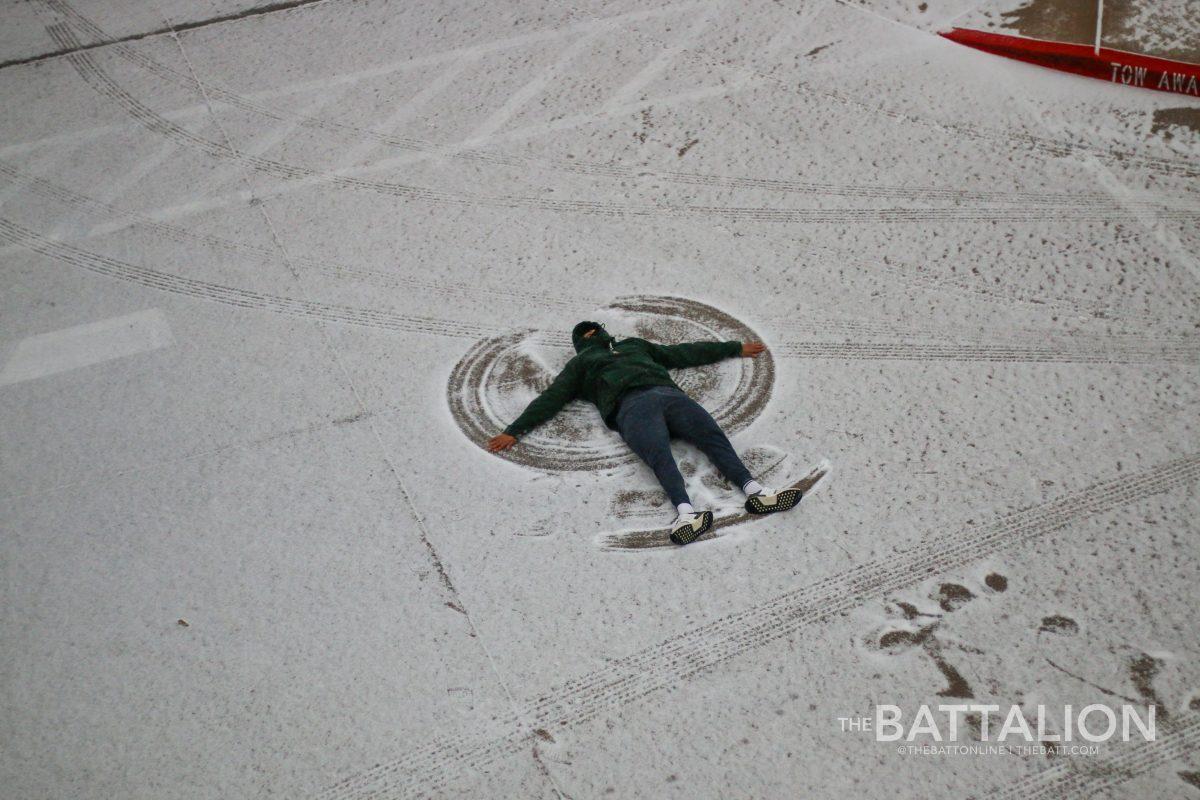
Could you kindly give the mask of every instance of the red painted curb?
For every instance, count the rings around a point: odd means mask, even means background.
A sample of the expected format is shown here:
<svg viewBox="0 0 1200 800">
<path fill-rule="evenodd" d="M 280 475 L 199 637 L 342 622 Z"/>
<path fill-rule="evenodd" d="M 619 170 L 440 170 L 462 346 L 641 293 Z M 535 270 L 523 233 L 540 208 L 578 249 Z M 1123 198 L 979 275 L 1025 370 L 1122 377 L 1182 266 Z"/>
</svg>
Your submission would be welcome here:
<svg viewBox="0 0 1200 800">
<path fill-rule="evenodd" d="M 1034 39 L 960 28 L 939 34 L 955 42 L 990 53 L 1050 68 L 1130 86 L 1200 97 L 1200 65 L 1149 56 L 1101 47 L 1097 55 L 1092 46 Z"/>
</svg>

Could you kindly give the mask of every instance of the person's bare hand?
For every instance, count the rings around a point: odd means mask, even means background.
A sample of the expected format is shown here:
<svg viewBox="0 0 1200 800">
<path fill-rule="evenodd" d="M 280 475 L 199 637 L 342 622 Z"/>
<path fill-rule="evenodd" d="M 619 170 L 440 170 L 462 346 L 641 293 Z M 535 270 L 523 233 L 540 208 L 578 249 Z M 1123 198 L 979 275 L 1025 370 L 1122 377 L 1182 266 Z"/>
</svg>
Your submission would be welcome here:
<svg viewBox="0 0 1200 800">
<path fill-rule="evenodd" d="M 493 453 L 510 448 L 517 443 L 517 439 L 510 435 L 502 433 L 491 438 L 487 444 L 487 451 Z"/>
<path fill-rule="evenodd" d="M 741 353 L 742 357 L 756 357 L 763 352 L 765 352 L 766 348 L 764 344 L 760 342 L 747 342 L 743 344 Z"/>
</svg>

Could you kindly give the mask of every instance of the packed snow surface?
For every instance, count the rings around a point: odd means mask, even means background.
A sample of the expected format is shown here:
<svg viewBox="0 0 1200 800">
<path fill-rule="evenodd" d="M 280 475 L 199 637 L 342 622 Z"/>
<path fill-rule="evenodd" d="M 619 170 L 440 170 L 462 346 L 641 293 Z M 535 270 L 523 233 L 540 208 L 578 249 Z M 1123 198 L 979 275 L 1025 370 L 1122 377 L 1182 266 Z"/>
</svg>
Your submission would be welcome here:
<svg viewBox="0 0 1200 800">
<path fill-rule="evenodd" d="M 333 0 L 255 5 L 251 0 L 4 0 L 0 33 L 0 663 L 0 784 L 4 798 L 751 798 L 1186 797 L 1200 786 L 1200 435 L 1199 99 L 1116 86 L 986 55 L 934 35 L 951 24 L 1018 32 L 1056 18 L 1046 3 L 925 0 L 429 3 Z M 794 511 L 732 524 L 688 548 L 610 546 L 652 540 L 673 512 L 653 478 L 590 407 L 577 402 L 499 457 L 482 449 L 568 361 L 573 324 L 596 318 L 620 338 L 762 340 L 768 353 L 677 373 L 679 384 L 711 410 L 763 482 L 779 487 L 829 469 Z M 1108 741 L 1096 753 L 916 754 L 844 725 L 890 703 L 911 718 L 923 703 L 1045 707 L 1052 734 L 1064 708 L 1156 704 L 1157 741 Z M 1190 2 L 1114 4 L 1114 35 L 1178 54 L 1197 40 Z M 698 452 L 679 443 L 676 452 L 695 502 L 735 515 L 742 499 Z M 979 745 L 980 719 L 966 716 L 958 743 Z"/>
</svg>

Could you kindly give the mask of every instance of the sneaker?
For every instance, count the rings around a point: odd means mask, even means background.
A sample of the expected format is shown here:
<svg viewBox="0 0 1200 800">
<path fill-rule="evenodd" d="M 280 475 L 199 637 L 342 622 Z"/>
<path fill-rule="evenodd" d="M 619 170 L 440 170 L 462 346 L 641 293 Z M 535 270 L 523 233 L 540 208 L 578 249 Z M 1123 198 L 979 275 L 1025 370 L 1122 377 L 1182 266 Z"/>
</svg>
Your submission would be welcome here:
<svg viewBox="0 0 1200 800">
<path fill-rule="evenodd" d="M 690 514 L 680 514 L 673 524 L 670 536 L 671 541 L 678 545 L 684 545 L 692 543 L 712 526 L 713 516 L 711 511 L 706 510 Z"/>
<path fill-rule="evenodd" d="M 752 514 L 766 514 L 789 510 L 797 504 L 803 496 L 803 492 L 797 488 L 786 488 L 777 492 L 767 489 L 762 492 L 756 493 L 748 497 L 745 504 L 746 511 Z"/>
</svg>

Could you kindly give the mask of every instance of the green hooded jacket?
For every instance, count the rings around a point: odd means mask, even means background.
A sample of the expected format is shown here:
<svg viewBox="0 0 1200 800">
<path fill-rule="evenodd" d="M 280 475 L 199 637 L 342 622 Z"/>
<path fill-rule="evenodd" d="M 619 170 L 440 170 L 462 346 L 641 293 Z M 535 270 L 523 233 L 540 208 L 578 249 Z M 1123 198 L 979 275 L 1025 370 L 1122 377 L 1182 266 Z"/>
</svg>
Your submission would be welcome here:
<svg viewBox="0 0 1200 800">
<path fill-rule="evenodd" d="M 677 386 L 666 370 L 704 365 L 740 355 L 743 343 L 736 341 L 705 341 L 662 346 L 639 338 L 616 340 L 598 323 L 587 321 L 575 326 L 572 336 L 576 354 L 545 390 L 529 404 L 520 416 L 505 429 L 504 433 L 518 437 L 555 416 L 569 401 L 579 398 L 595 404 L 608 427 L 615 429 L 615 418 L 620 395 L 628 389 L 644 386 Z M 594 327 L 597 332 L 587 339 L 582 335 Z"/>
</svg>

